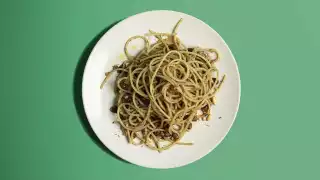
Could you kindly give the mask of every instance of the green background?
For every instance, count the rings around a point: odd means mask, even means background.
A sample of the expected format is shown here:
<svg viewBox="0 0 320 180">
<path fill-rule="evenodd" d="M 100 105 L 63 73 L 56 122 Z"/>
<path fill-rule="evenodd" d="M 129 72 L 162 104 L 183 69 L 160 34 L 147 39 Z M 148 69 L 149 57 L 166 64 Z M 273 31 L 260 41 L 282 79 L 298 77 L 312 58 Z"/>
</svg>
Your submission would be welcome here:
<svg viewBox="0 0 320 180">
<path fill-rule="evenodd" d="M 117 1 L 97 0 L 0 0 L 0 111 L 1 115 L 0 126 L 0 179 L 7 180 L 64 180 L 68 179 L 87 180 L 129 179 L 136 180 L 151 179 L 155 180 L 170 179 L 232 180 L 237 179 L 253 180 L 288 179 L 320 179 L 320 144 L 319 135 L 320 119 L 318 114 L 320 110 L 320 85 L 319 77 L 320 25 L 319 0 L 270 0 L 266 1 L 250 0 L 187 0 L 183 1 L 165 0 L 158 1 L 146 0 Z M 130 164 L 118 159 L 103 148 L 93 139 L 84 119 L 79 96 L 82 70 L 87 56 L 98 35 L 113 23 L 137 13 L 153 9 L 170 9 L 184 12 L 202 19 L 220 33 L 232 50 L 239 65 L 242 87 L 240 110 L 234 125 L 224 141 L 212 152 L 202 159 L 185 167 L 166 170 L 147 169 Z"/>
</svg>

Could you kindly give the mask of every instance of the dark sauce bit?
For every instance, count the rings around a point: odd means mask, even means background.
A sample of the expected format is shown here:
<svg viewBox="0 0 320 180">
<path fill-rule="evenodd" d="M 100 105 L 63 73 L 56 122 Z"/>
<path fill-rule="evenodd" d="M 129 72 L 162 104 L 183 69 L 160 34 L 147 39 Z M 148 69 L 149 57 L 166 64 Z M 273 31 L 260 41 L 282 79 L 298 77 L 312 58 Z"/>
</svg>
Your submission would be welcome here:
<svg viewBox="0 0 320 180">
<path fill-rule="evenodd" d="M 143 97 L 140 98 L 141 101 L 140 106 L 146 108 L 144 107 L 148 107 L 150 103 L 150 100 Z"/>
<path fill-rule="evenodd" d="M 153 124 L 157 127 L 159 127 L 161 124 L 161 122 L 156 122 Z M 157 118 L 153 118 L 151 115 L 151 119 L 155 119 L 154 120 Z"/>
<path fill-rule="evenodd" d="M 162 139 L 166 138 L 165 137 L 165 134 L 162 130 L 160 133 L 161 134 L 159 134 Z"/>
<path fill-rule="evenodd" d="M 179 139 L 179 135 L 177 133 L 173 133 L 172 136 L 173 139 L 175 140 Z"/>
<path fill-rule="evenodd" d="M 161 82 L 161 78 L 157 77 L 156 77 L 154 81 L 155 84 L 159 84 Z"/>
<path fill-rule="evenodd" d="M 119 67 L 116 65 L 115 65 L 111 68 L 114 70 L 118 69 Z"/>
<path fill-rule="evenodd" d="M 168 48 L 171 50 L 176 50 L 177 49 L 175 45 L 173 44 L 169 45 L 168 44 Z"/>
<path fill-rule="evenodd" d="M 159 136 L 160 135 L 160 131 L 156 131 L 155 133 L 154 131 L 154 135 Z"/>
<path fill-rule="evenodd" d="M 128 103 L 132 102 L 132 96 L 131 95 L 127 93 L 127 94 L 124 95 L 122 99 L 123 104 L 124 103 Z"/>
<path fill-rule="evenodd" d="M 118 109 L 117 105 L 115 105 L 111 107 L 110 110 L 112 113 L 117 113 L 117 109 Z"/>
<path fill-rule="evenodd" d="M 209 113 L 209 106 L 207 105 L 203 107 L 202 106 L 201 110 L 203 114 L 202 116 L 203 118 L 207 118 L 207 117 Z"/>
<path fill-rule="evenodd" d="M 170 137 L 171 136 L 169 132 L 166 131 L 164 134 L 165 137 Z"/>
<path fill-rule="evenodd" d="M 203 107 L 202 106 L 201 110 L 203 113 L 207 113 L 209 109 L 209 106 L 207 105 Z"/>
<path fill-rule="evenodd" d="M 216 80 L 216 78 L 212 78 L 213 82 L 217 81 Z"/>
<path fill-rule="evenodd" d="M 192 123 L 189 124 L 187 129 L 190 130 L 192 129 Z"/>
<path fill-rule="evenodd" d="M 193 48 L 188 48 L 187 50 L 190 52 L 191 52 L 195 49 Z"/>
<path fill-rule="evenodd" d="M 195 116 L 192 121 L 194 121 L 194 122 L 198 120 L 199 117 Z"/>
<path fill-rule="evenodd" d="M 120 83 L 120 87 L 125 90 L 129 90 L 130 88 L 130 87 L 126 82 L 122 81 Z"/>
<path fill-rule="evenodd" d="M 120 115 L 120 119 L 123 120 L 125 119 L 125 115 L 124 117 L 121 113 Z"/>
</svg>

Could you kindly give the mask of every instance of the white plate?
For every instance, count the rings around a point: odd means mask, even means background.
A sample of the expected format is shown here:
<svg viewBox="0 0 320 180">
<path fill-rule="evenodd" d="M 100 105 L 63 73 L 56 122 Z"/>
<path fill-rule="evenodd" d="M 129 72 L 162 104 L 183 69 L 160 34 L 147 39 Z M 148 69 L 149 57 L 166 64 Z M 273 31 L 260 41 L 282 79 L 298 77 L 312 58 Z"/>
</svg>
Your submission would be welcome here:
<svg viewBox="0 0 320 180">
<path fill-rule="evenodd" d="M 237 64 L 230 50 L 227 45 L 217 32 L 200 20 L 196 18 L 186 14 L 178 12 L 161 10 L 145 12 L 132 16 L 118 23 L 101 38 L 92 51 L 85 68 L 83 80 L 82 94 L 85 111 L 90 124 L 95 133 L 105 146 L 118 156 L 131 163 L 150 168 L 173 168 L 189 164 L 201 158 L 210 152 L 221 142 L 228 132 L 234 121 L 237 113 L 240 100 L 240 79 Z M 182 141 L 185 142 L 193 142 L 195 145 L 187 146 L 177 145 L 168 150 L 159 153 L 151 150 L 146 147 L 136 146 L 127 143 L 126 139 L 121 133 L 118 125 L 112 123 L 115 119 L 115 115 L 108 110 L 112 105 L 115 95 L 113 90 L 115 75 L 108 81 L 103 90 L 98 89 L 104 77 L 104 73 L 111 70 L 113 65 L 119 64 L 123 61 L 124 55 L 123 51 L 126 40 L 132 36 L 145 34 L 150 29 L 159 32 L 171 32 L 173 27 L 180 18 L 184 18 L 178 30 L 178 35 L 182 41 L 189 46 L 197 46 L 215 48 L 220 52 L 221 58 L 217 66 L 221 73 L 228 75 L 226 80 L 217 96 L 217 105 L 212 107 L 212 118 L 208 121 L 198 122 L 188 134 L 187 132 Z M 134 43 L 132 48 L 135 49 Z"/>
</svg>

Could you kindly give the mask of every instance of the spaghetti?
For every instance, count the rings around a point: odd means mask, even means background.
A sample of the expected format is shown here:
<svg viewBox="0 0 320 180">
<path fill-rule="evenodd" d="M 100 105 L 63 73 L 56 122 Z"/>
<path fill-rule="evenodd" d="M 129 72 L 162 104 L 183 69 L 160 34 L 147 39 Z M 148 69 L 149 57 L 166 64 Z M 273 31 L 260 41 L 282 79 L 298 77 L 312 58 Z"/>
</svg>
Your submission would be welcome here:
<svg viewBox="0 0 320 180">
<path fill-rule="evenodd" d="M 117 121 L 120 125 L 122 131 L 127 138 L 129 143 L 137 145 L 144 144 L 154 150 L 160 151 L 168 149 L 176 144 L 187 145 L 192 145 L 192 143 L 187 143 L 179 142 L 187 131 L 191 130 L 193 121 L 210 119 L 210 106 L 217 103 L 215 96 L 225 79 L 224 75 L 220 81 L 219 71 L 215 65 L 216 61 L 220 58 L 218 52 L 214 49 L 208 49 L 196 47 L 192 48 L 187 48 L 180 40 L 176 34 L 177 29 L 182 20 L 181 18 L 174 28 L 172 33 L 159 33 L 150 30 L 145 36 L 136 36 L 129 38 L 125 44 L 124 51 L 128 59 L 119 66 L 115 66 L 111 72 L 107 72 L 104 80 L 100 87 L 101 89 L 112 72 L 117 71 L 118 73 L 116 80 L 116 105 L 112 107 L 113 111 L 117 114 Z M 135 39 L 142 39 L 145 44 L 144 48 L 136 55 L 131 55 L 128 51 L 128 44 Z M 153 36 L 157 38 L 157 42 L 151 45 L 147 36 Z M 214 54 L 215 58 L 210 57 Z"/>
</svg>

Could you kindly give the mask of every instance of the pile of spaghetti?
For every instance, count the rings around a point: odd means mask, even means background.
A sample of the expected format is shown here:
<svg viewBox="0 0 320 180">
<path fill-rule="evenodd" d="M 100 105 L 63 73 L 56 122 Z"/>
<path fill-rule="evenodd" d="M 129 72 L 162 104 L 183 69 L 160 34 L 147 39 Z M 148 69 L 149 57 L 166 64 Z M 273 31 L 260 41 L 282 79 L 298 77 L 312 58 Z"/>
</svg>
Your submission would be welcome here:
<svg viewBox="0 0 320 180">
<path fill-rule="evenodd" d="M 181 18 L 174 28 L 172 33 L 160 33 L 151 31 L 144 36 L 135 36 L 131 38 L 126 42 L 124 50 L 128 59 L 118 66 L 114 66 L 113 70 L 105 74 L 106 76 L 101 86 L 101 89 L 112 72 L 117 72 L 116 85 L 116 103 L 110 110 L 117 114 L 117 121 L 120 125 L 121 129 L 131 144 L 139 145 L 144 144 L 154 150 L 161 151 L 169 148 L 176 144 L 189 145 L 193 143 L 184 143 L 180 141 L 184 134 L 192 128 L 193 121 L 210 119 L 210 106 L 216 103 L 215 95 L 220 88 L 225 76 L 219 80 L 219 72 L 215 65 L 216 61 L 220 58 L 218 52 L 214 49 L 206 49 L 197 47 L 191 48 L 187 48 L 176 35 L 177 28 L 181 22 Z M 145 44 L 144 48 L 135 56 L 130 55 L 128 51 L 128 46 L 131 41 L 137 39 L 142 39 Z M 148 37 L 153 36 L 158 39 L 154 44 L 150 44 Z M 212 54 L 215 56 L 213 59 Z"/>
</svg>

